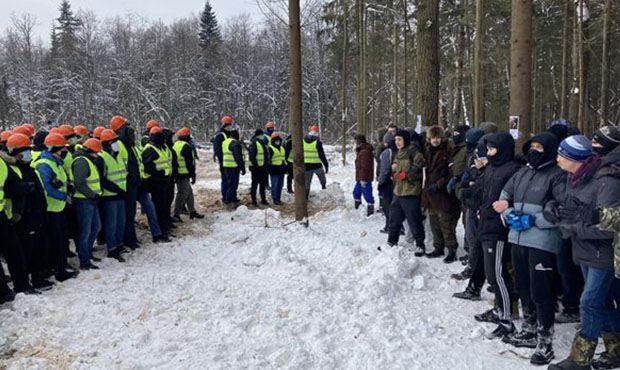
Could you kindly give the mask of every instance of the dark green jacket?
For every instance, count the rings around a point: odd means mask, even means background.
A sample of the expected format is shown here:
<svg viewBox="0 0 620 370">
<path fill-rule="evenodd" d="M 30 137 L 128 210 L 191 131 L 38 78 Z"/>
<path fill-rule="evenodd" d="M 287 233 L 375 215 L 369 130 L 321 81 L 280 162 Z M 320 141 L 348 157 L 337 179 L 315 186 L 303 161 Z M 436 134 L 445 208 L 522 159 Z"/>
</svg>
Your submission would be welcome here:
<svg viewBox="0 0 620 370">
<path fill-rule="evenodd" d="M 424 157 L 417 147 L 410 145 L 409 146 L 398 151 L 394 159 L 393 163 L 397 165 L 392 171 L 394 186 L 394 195 L 399 196 L 421 196 L 423 185 L 423 169 L 425 166 L 425 162 Z"/>
</svg>

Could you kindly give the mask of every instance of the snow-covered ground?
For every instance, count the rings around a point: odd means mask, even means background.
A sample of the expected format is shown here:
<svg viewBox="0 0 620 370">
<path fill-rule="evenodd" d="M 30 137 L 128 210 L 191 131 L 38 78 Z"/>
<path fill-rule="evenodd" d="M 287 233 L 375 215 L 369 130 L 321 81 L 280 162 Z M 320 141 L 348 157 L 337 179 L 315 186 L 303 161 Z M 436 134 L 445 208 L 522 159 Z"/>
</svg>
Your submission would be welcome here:
<svg viewBox="0 0 620 370">
<path fill-rule="evenodd" d="M 445 265 L 441 260 L 417 259 L 403 247 L 379 252 L 377 246 L 385 244 L 386 236 L 378 232 L 383 222 L 381 214 L 366 218 L 363 210 L 353 210 L 350 199 L 354 170 L 351 165 L 342 168 L 334 159 L 327 191 L 313 190 L 312 202 L 327 202 L 337 208 L 314 214 L 307 229 L 274 210 L 251 210 L 243 205 L 233 212 L 217 211 L 209 212 L 206 219 L 183 226 L 175 242 L 170 244 L 148 245 L 129 256 L 125 265 L 105 260 L 100 271 L 82 272 L 78 278 L 58 285 L 52 290 L 41 295 L 19 295 L 14 303 L 0 307 L 0 368 L 23 369 L 393 369 L 529 369 L 529 350 L 517 350 L 499 342 L 483 339 L 482 334 L 493 326 L 475 322 L 472 316 L 491 307 L 491 295 L 487 292 L 482 303 L 452 299 L 452 293 L 464 289 L 465 283 L 451 280 L 449 275 L 463 269 L 460 263 Z M 556 355 L 565 357 L 574 329 L 572 325 L 557 326 Z M 219 182 L 207 179 L 199 182 L 199 186 L 218 189 Z M 248 187 L 247 175 L 242 182 L 242 188 Z"/>
</svg>

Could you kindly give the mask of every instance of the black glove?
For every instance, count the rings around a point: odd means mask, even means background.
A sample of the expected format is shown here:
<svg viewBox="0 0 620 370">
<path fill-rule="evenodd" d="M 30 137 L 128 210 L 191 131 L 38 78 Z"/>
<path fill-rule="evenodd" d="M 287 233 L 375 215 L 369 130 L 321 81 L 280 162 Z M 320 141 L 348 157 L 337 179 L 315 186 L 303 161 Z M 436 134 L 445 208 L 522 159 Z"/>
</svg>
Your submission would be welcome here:
<svg viewBox="0 0 620 370">
<path fill-rule="evenodd" d="M 543 217 L 548 221 L 555 224 L 559 223 L 561 219 L 558 210 L 559 203 L 557 201 L 553 200 L 548 202 L 547 203 L 544 207 L 543 212 Z"/>
<path fill-rule="evenodd" d="M 194 174 L 191 178 L 191 183 L 193 186 L 196 182 L 196 177 Z"/>
<path fill-rule="evenodd" d="M 50 182 L 50 184 L 53 188 L 58 189 L 59 189 L 63 186 L 63 182 L 56 178 L 53 178 Z"/>
<path fill-rule="evenodd" d="M 246 173 L 246 171 L 244 167 L 242 170 L 241 168 L 241 174 L 243 177 Z"/>
<path fill-rule="evenodd" d="M 581 215 L 582 207 L 576 206 L 570 205 L 572 206 L 558 206 L 558 212 L 559 216 L 562 221 L 571 223 L 576 221 L 581 220 Z"/>
</svg>

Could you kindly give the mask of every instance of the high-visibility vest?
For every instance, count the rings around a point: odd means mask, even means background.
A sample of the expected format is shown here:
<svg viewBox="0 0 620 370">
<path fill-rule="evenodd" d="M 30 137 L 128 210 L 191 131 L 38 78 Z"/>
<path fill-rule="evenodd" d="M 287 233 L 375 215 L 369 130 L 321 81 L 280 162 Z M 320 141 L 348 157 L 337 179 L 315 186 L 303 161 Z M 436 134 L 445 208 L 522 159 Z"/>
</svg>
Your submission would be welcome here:
<svg viewBox="0 0 620 370">
<path fill-rule="evenodd" d="M 223 161 L 223 167 L 226 168 L 236 168 L 238 167 L 237 163 L 234 158 L 232 151 L 230 149 L 230 145 L 236 140 L 232 138 L 228 138 L 223 141 L 222 145 Z"/>
<path fill-rule="evenodd" d="M 89 175 L 86 179 L 86 183 L 88 188 L 97 195 L 101 195 L 102 193 L 101 181 L 99 172 L 97 168 L 90 158 L 83 156 L 78 156 L 74 158 L 74 162 L 82 159 L 86 161 L 89 167 Z M 74 197 L 76 199 L 87 199 L 86 195 L 83 194 L 76 190 Z"/>
<path fill-rule="evenodd" d="M 171 171 L 172 171 L 173 167 L 173 161 L 175 156 L 173 156 L 173 154 L 169 147 L 166 144 L 165 149 L 165 151 Z"/>
<path fill-rule="evenodd" d="M 304 157 L 304 163 L 307 164 L 320 164 L 321 162 L 320 158 L 319 157 L 317 146 L 318 145 L 318 141 L 312 141 L 311 143 L 307 143 L 304 139 L 303 143 Z"/>
<path fill-rule="evenodd" d="M 7 198 L 5 201 L 4 206 L 4 211 L 8 219 L 10 220 L 13 218 L 13 214 L 12 210 L 13 210 L 12 206 L 12 202 L 11 198 Z M 23 176 L 21 171 L 18 167 L 14 165 L 10 165 L 11 170 L 13 170 L 19 178 L 19 179 L 23 179 Z"/>
<path fill-rule="evenodd" d="M 37 167 L 42 164 L 46 164 L 50 167 L 56 178 L 58 180 L 62 182 L 62 186 L 57 190 L 67 195 L 67 181 L 68 177 L 65 171 L 63 166 L 58 165 L 55 161 L 45 158 L 39 158 L 37 162 L 37 166 L 36 171 L 38 177 L 42 184 L 41 176 Z M 47 204 L 47 211 L 53 213 L 58 213 L 62 212 L 65 208 L 66 204 L 66 200 L 59 200 L 49 196 L 46 191 L 45 195 Z"/>
<path fill-rule="evenodd" d="M 73 158 L 73 154 L 69 151 L 67 151 L 67 153 L 63 160 L 63 167 L 65 171 L 68 175 L 68 179 L 69 181 L 73 181 L 72 171 L 71 166 L 72 168 Z"/>
<path fill-rule="evenodd" d="M 41 152 L 42 151 L 36 150 L 31 150 L 32 158 L 30 165 L 31 168 L 36 168 L 36 161 L 40 158 Z"/>
<path fill-rule="evenodd" d="M 115 184 L 120 188 L 125 191 L 127 188 L 127 169 L 126 165 L 123 160 L 119 155 L 115 158 L 107 152 L 103 151 L 98 155 L 103 159 L 106 171 L 105 176 L 109 181 Z M 110 191 L 104 188 L 102 196 L 113 196 L 118 195 L 114 192 Z"/>
<path fill-rule="evenodd" d="M 178 165 L 178 174 L 182 175 L 186 174 L 190 174 L 189 173 L 185 159 L 182 155 L 181 153 L 183 149 L 187 146 L 189 146 L 188 142 L 181 140 L 177 140 L 173 146 L 173 150 L 175 151 Z M 194 156 L 192 151 L 192 162 Z"/>
<path fill-rule="evenodd" d="M 169 150 L 163 150 L 150 143 L 145 146 L 145 151 L 147 148 L 151 148 L 158 154 L 158 158 L 154 162 L 156 169 L 160 171 L 164 171 L 165 176 L 171 176 L 172 172 L 172 168 L 171 161 L 168 155 Z M 145 172 L 145 178 L 149 178 L 152 176 Z"/>
<path fill-rule="evenodd" d="M 271 165 L 275 166 L 279 166 L 286 163 L 285 156 L 285 149 L 281 146 L 278 148 L 272 145 L 268 146 L 272 149 L 273 153 L 272 157 L 271 158 Z"/>
<path fill-rule="evenodd" d="M 265 163 L 265 156 L 263 144 L 258 141 L 260 140 L 256 140 L 255 142 L 256 150 L 256 158 L 257 166 L 259 167 L 263 167 Z"/>
<path fill-rule="evenodd" d="M 139 167 L 140 177 L 142 179 L 147 179 L 146 174 L 144 171 L 144 165 L 141 159 L 142 147 L 135 144 L 131 149 L 133 152 Z M 119 148 L 117 158 L 121 160 L 124 164 L 127 172 L 129 169 L 128 165 L 129 161 L 129 156 L 127 148 L 124 143 L 120 140 L 117 141 Z"/>
<path fill-rule="evenodd" d="M 132 149 L 136 158 L 138 164 L 140 176 L 140 179 L 146 179 L 146 174 L 144 168 L 144 164 L 141 159 L 142 157 L 142 152 L 143 148 L 142 147 L 134 146 Z M 128 169 L 128 164 L 127 166 L 127 171 Z"/>
<path fill-rule="evenodd" d="M 5 197 L 4 186 L 5 186 L 8 175 L 8 167 L 6 163 L 5 163 L 3 159 L 0 159 L 0 212 L 3 212 L 5 208 L 7 201 Z"/>
</svg>

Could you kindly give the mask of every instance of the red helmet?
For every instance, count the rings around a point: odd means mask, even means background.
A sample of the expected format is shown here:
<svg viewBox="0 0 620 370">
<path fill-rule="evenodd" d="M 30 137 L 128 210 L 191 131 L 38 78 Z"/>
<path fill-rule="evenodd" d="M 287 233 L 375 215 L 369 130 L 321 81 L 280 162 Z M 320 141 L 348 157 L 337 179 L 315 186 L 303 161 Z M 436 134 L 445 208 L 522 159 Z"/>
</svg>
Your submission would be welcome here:
<svg viewBox="0 0 620 370">
<path fill-rule="evenodd" d="M 35 127 L 31 124 L 30 123 L 26 123 L 22 125 L 22 126 L 28 129 L 30 133 L 30 134 L 27 136 L 32 137 L 35 135 L 36 131 Z"/>
<path fill-rule="evenodd" d="M 118 115 L 112 117 L 109 122 L 109 125 L 112 130 L 116 131 L 123 127 L 126 123 L 127 123 L 128 119 L 122 116 Z"/>
<path fill-rule="evenodd" d="M 100 153 L 102 150 L 102 145 L 100 140 L 94 138 L 90 138 L 84 142 L 83 146 L 87 148 L 96 153 Z"/>
<path fill-rule="evenodd" d="M 6 142 L 10 136 L 11 136 L 12 132 L 11 130 L 7 130 L 0 133 L 0 142 Z"/>
<path fill-rule="evenodd" d="M 71 137 L 69 136 L 75 135 L 75 132 L 73 127 L 67 124 L 63 124 L 65 125 L 61 125 L 58 129 L 60 130 L 61 135 L 62 135 L 66 138 Z"/>
<path fill-rule="evenodd" d="M 89 131 L 85 126 L 81 125 L 78 125 L 74 127 L 74 131 L 76 135 L 84 137 L 89 135 Z"/>
<path fill-rule="evenodd" d="M 191 131 L 189 128 L 185 127 L 184 127 L 180 129 L 176 132 L 176 137 L 191 136 Z"/>
<path fill-rule="evenodd" d="M 109 129 L 105 129 L 101 132 L 100 137 L 101 142 L 105 142 L 113 140 L 118 138 L 118 136 L 113 130 Z"/>
<path fill-rule="evenodd" d="M 160 127 L 160 123 L 156 120 L 149 120 L 146 124 L 146 129 L 150 131 L 153 127 Z"/>
<path fill-rule="evenodd" d="M 163 130 L 158 126 L 156 126 L 154 127 L 149 130 L 149 134 L 151 135 L 159 133 L 163 133 Z"/>
<path fill-rule="evenodd" d="M 46 137 L 44 141 L 44 145 L 49 148 L 54 147 L 63 147 L 67 145 L 67 141 L 64 136 L 58 133 L 51 133 L 46 136 Z"/>
<path fill-rule="evenodd" d="M 230 116 L 225 116 L 221 119 L 221 123 L 224 125 L 229 125 L 233 123 L 233 118 Z"/>
<path fill-rule="evenodd" d="M 12 132 L 14 134 L 18 133 L 21 134 L 26 135 L 24 136 L 30 137 L 30 130 L 26 127 L 23 124 L 22 126 L 18 126 L 13 129 Z"/>
<path fill-rule="evenodd" d="M 97 126 L 93 131 L 93 137 L 99 139 L 102 132 L 105 128 L 100 126 Z"/>
<path fill-rule="evenodd" d="M 279 133 L 275 132 L 274 131 L 271 135 L 272 140 L 274 138 L 278 138 L 280 137 Z"/>
<path fill-rule="evenodd" d="M 11 151 L 17 148 L 23 148 L 30 147 L 31 143 L 30 138 L 26 135 L 19 133 L 14 133 L 8 138 L 7 143 L 6 147 Z"/>
</svg>

